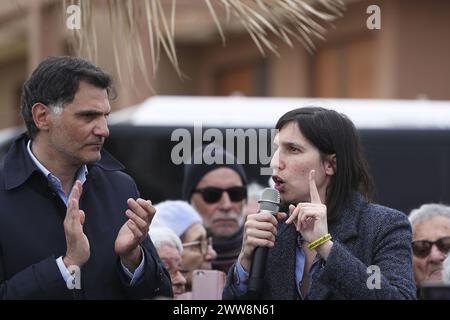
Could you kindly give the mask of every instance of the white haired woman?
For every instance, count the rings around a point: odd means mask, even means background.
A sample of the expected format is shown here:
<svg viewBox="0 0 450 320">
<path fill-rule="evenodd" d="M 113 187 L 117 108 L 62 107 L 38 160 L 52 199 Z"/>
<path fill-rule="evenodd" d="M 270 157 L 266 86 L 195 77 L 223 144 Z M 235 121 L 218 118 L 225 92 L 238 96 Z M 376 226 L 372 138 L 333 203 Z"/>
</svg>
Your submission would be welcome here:
<svg viewBox="0 0 450 320">
<path fill-rule="evenodd" d="M 176 235 L 174 231 L 167 227 L 160 226 L 158 227 L 150 227 L 149 234 L 151 239 L 160 257 L 169 273 L 172 284 L 173 293 L 175 298 L 179 295 L 185 292 L 186 279 L 181 272 L 182 254 L 183 250 L 180 238 Z"/>
<path fill-rule="evenodd" d="M 187 281 L 186 286 L 186 290 L 191 290 L 192 280 L 192 272 L 197 269 L 207 270 L 212 268 L 211 261 L 217 257 L 217 254 L 212 247 L 211 238 L 208 238 L 206 230 L 203 225 L 201 217 L 190 204 L 184 201 L 180 201 L 168 200 L 155 205 L 156 212 L 152 222 L 152 226 L 166 226 L 173 230 L 177 236 L 181 239 L 183 248 L 182 260 L 183 272 Z"/>
</svg>

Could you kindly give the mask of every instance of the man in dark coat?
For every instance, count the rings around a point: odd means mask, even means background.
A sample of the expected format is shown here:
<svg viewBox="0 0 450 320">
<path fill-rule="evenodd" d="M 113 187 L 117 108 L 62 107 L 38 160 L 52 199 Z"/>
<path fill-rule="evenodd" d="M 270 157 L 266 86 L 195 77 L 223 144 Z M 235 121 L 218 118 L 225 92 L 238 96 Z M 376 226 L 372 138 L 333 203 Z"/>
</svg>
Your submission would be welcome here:
<svg viewBox="0 0 450 320">
<path fill-rule="evenodd" d="M 109 134 L 106 118 L 110 112 L 109 97 L 112 79 L 99 68 L 84 60 L 70 57 L 53 57 L 42 62 L 23 86 L 21 110 L 28 132 L 17 139 L 7 154 L 0 176 L 0 298 L 9 299 L 147 299 L 159 296 L 172 296 L 170 279 L 148 235 L 148 230 L 155 211 L 150 201 L 141 200 L 133 179 L 121 171 L 124 167 L 102 149 L 104 141 Z"/>
</svg>

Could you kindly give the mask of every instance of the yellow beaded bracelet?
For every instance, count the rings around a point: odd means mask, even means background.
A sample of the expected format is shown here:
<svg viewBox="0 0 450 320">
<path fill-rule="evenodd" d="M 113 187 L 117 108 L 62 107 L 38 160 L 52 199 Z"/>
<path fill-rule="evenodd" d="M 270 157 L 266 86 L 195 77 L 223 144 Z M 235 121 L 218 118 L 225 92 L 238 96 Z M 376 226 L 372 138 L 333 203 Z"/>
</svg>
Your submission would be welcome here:
<svg viewBox="0 0 450 320">
<path fill-rule="evenodd" d="M 326 234 L 314 241 L 309 244 L 308 245 L 307 247 L 311 250 L 312 250 L 318 247 L 328 241 L 332 239 L 331 235 L 328 233 Z"/>
</svg>

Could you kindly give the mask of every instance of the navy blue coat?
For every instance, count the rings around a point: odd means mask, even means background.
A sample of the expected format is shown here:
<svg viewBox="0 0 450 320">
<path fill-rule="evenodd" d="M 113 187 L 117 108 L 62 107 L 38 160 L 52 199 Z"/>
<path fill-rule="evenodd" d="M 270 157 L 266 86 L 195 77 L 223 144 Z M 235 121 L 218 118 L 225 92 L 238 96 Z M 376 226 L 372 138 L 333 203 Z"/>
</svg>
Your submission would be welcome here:
<svg viewBox="0 0 450 320">
<path fill-rule="evenodd" d="M 329 225 L 329 231 L 333 238 L 333 245 L 327 260 L 319 262 L 320 267 L 313 275 L 307 299 L 321 300 L 326 299 L 416 299 L 416 293 L 412 265 L 412 251 L 411 247 L 412 235 L 411 228 L 406 215 L 396 210 L 364 201 L 360 194 L 355 194 L 352 199 L 351 204 L 344 209 L 342 216 L 339 220 Z M 291 300 L 300 299 L 295 282 L 295 261 L 297 234 L 294 225 L 281 222 L 278 225 L 278 233 L 274 248 L 269 250 L 264 280 L 262 298 L 267 299 L 284 299 Z M 234 280 L 232 270 L 227 277 L 227 283 L 224 289 L 224 299 L 248 298 L 247 295 L 239 297 L 232 284 Z M 380 268 L 380 285 L 378 289 L 367 285 L 367 283 L 373 284 L 370 277 L 374 272 L 367 268 L 372 265 Z"/>
<path fill-rule="evenodd" d="M 29 157 L 26 148 L 27 138 L 23 134 L 14 143 L 6 156 L 3 168 L 0 169 L 0 297 L 4 299 L 71 299 L 75 298 L 88 299 L 144 299 L 159 296 L 172 296 L 170 279 L 149 237 L 142 244 L 146 262 L 143 276 L 132 287 L 123 271 L 118 257 L 114 251 L 114 245 L 118 232 L 127 219 L 125 213 L 128 198 L 137 198 L 139 195 L 133 179 L 121 171 L 124 167 L 103 150 L 101 161 L 88 166 L 88 174 L 80 201 L 80 207 L 86 214 L 84 232 L 89 240 L 91 253 L 89 261 L 81 268 L 81 290 L 69 290 L 57 266 L 56 259 L 66 253 L 66 243 L 63 225 L 66 212 L 66 206 L 57 194 L 50 189 L 46 178 Z"/>
</svg>

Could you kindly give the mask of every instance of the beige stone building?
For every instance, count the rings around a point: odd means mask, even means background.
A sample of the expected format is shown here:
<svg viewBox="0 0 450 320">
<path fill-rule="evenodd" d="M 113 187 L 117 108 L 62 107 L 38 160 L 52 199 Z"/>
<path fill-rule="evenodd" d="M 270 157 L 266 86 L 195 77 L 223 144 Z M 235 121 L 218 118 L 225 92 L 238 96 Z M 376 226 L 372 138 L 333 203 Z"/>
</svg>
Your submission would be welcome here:
<svg viewBox="0 0 450 320">
<path fill-rule="evenodd" d="M 177 10 L 176 39 L 177 51 L 181 68 L 188 78 L 181 80 L 163 54 L 155 77 L 152 76 L 150 65 L 148 72 L 154 91 L 147 86 L 142 76 L 137 72 L 131 75 L 127 61 L 121 61 L 122 77 L 117 81 L 118 97 L 113 103 L 113 108 L 118 109 L 133 105 L 156 93 L 167 95 L 220 95 L 241 94 L 251 96 L 372 98 L 416 99 L 421 98 L 450 100 L 450 0 L 382 0 L 374 1 L 354 0 L 346 1 L 347 7 L 342 18 L 338 19 L 325 35 L 326 41 L 315 41 L 317 48 L 314 54 L 310 54 L 298 43 L 293 49 L 272 37 L 280 53 L 279 57 L 269 52 L 263 57 L 246 32 L 227 30 L 226 47 L 222 46 L 217 30 L 203 1 L 197 0 L 179 0 Z M 65 22 L 66 14 L 60 0 L 0 0 L 0 129 L 20 124 L 19 107 L 21 86 L 33 68 L 44 58 L 50 55 L 73 54 L 68 44 L 68 33 Z M 118 78 L 109 38 L 111 30 L 105 13 L 94 22 L 100 42 L 97 63 Z M 366 23 L 371 14 L 366 11 L 370 5 L 378 5 L 381 11 L 381 29 L 369 29 Z M 118 46 L 124 51 L 131 46 L 125 37 Z M 144 46 L 144 54 L 149 65 L 149 48 Z"/>
</svg>

